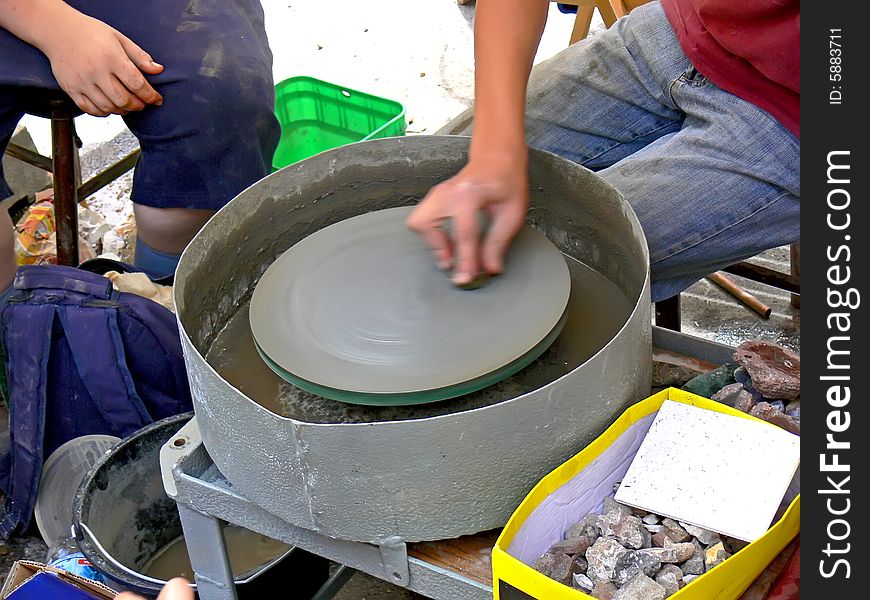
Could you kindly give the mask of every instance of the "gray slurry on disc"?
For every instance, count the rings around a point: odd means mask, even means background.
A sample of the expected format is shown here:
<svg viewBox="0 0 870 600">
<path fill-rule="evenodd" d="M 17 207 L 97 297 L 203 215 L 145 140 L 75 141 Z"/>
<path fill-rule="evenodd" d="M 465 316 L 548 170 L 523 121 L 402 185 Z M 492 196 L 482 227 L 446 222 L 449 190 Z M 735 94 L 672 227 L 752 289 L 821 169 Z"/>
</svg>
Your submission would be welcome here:
<svg viewBox="0 0 870 600">
<path fill-rule="evenodd" d="M 244 304 L 218 335 L 205 358 L 226 381 L 266 409 L 282 416 L 312 423 L 348 423 L 404 420 L 431 417 L 474 409 L 511 399 L 537 389 L 575 369 L 602 348 L 622 327 L 631 311 L 631 306 L 627 298 L 612 282 L 580 262 L 566 257 L 572 285 L 568 322 L 553 345 L 527 368 L 489 388 L 447 401 L 413 406 L 377 407 L 347 404 L 313 395 L 287 383 L 272 371 L 261 359 L 255 348 L 249 326 L 248 303 Z"/>
<path fill-rule="evenodd" d="M 356 393 L 385 395 L 385 403 L 402 403 L 401 394 L 440 390 L 485 377 L 527 354 L 555 329 L 567 307 L 570 291 L 570 275 L 564 257 L 543 234 L 526 225 L 514 241 L 507 256 L 504 275 L 491 279 L 483 288 L 469 292 L 451 285 L 448 274 L 436 270 L 431 253 L 421 238 L 404 225 L 412 207 L 402 207 L 363 214 L 331 225 L 300 241 L 277 259 L 261 278 L 251 299 L 250 318 L 254 338 L 264 354 L 291 376 L 324 387 Z"/>
</svg>

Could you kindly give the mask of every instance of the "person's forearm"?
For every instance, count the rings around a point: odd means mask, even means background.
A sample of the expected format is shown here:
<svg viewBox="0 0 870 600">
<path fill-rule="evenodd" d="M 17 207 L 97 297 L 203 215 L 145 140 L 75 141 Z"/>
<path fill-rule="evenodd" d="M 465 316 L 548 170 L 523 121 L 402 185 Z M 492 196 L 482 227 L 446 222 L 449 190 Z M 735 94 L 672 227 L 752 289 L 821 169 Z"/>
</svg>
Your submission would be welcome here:
<svg viewBox="0 0 870 600">
<path fill-rule="evenodd" d="M 59 26 L 77 11 L 62 0 L 0 0 L 0 26 L 22 40 L 45 52 L 46 44 L 51 40 L 53 28 Z"/>
<path fill-rule="evenodd" d="M 545 25 L 549 4 L 548 0 L 478 0 L 475 21 L 475 105 L 474 124 L 471 148 L 471 158 L 481 154 L 514 153 L 525 147 L 524 117 L 526 88 L 534 57 Z"/>
</svg>

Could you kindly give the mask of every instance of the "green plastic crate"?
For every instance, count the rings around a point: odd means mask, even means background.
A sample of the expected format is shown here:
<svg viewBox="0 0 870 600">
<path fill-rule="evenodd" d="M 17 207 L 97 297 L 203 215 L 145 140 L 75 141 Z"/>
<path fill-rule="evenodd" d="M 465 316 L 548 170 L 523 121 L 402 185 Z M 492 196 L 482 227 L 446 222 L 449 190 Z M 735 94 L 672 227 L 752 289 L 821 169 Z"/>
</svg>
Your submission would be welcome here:
<svg viewBox="0 0 870 600">
<path fill-rule="evenodd" d="M 284 80 L 276 85 L 276 107 L 275 112 L 281 126 L 281 138 L 273 158 L 273 166 L 276 170 L 326 150 L 350 143 L 370 139 L 404 135 L 406 127 L 404 107 L 401 103 L 305 76 L 299 76 Z"/>
</svg>

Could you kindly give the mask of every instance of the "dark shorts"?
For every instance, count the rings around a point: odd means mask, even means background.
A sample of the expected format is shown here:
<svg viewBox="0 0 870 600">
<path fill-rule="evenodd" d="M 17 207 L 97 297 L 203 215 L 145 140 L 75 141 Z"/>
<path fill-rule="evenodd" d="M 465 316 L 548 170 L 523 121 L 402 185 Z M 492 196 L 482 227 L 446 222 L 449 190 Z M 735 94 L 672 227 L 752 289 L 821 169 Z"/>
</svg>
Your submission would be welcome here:
<svg viewBox="0 0 870 600">
<path fill-rule="evenodd" d="M 274 115 L 274 90 L 272 78 L 272 58 L 265 32 L 263 11 L 258 0 L 66 0 L 70 5 L 118 29 L 166 67 L 162 74 L 146 77 L 164 98 L 164 105 L 125 115 L 124 120 L 139 141 L 143 153 L 134 174 L 132 201 L 154 207 L 220 208 L 242 190 L 270 172 L 271 159 L 281 131 Z M 41 52 L 0 28 L 0 152 L 4 149 L 24 111 L 20 92 L 36 88 L 59 89 L 47 59 Z M 0 170 L 0 198 L 8 191 Z"/>
</svg>

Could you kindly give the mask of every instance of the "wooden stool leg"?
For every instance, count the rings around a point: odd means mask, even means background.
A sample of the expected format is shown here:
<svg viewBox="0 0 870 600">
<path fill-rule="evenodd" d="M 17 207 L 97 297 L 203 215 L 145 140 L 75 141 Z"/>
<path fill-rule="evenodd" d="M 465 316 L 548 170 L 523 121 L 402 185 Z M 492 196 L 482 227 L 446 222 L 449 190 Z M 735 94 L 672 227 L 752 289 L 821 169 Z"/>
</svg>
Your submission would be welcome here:
<svg viewBox="0 0 870 600">
<path fill-rule="evenodd" d="M 680 294 L 677 295 L 654 304 L 655 314 L 655 321 L 658 326 L 680 332 L 681 323 Z"/>
<path fill-rule="evenodd" d="M 72 118 L 53 118 L 51 122 L 54 201 L 56 225 L 57 259 L 59 265 L 77 266 L 79 262 L 78 258 L 77 193 L 74 138 L 73 122 Z"/>
<path fill-rule="evenodd" d="M 586 0 L 578 5 L 577 14 L 575 18 L 575 23 L 571 35 L 569 45 L 573 44 L 586 38 L 589 32 L 595 8 L 594 0 Z"/>
<path fill-rule="evenodd" d="M 595 0 L 595 2 L 606 28 L 610 28 L 621 15 L 617 14 L 616 13 L 610 0 Z"/>
<path fill-rule="evenodd" d="M 800 242 L 797 242 L 790 245 L 790 260 L 791 274 L 799 279 L 800 277 Z M 793 294 L 791 296 L 791 306 L 795 308 L 800 308 L 800 294 Z"/>
</svg>

